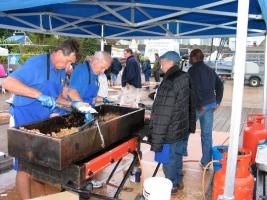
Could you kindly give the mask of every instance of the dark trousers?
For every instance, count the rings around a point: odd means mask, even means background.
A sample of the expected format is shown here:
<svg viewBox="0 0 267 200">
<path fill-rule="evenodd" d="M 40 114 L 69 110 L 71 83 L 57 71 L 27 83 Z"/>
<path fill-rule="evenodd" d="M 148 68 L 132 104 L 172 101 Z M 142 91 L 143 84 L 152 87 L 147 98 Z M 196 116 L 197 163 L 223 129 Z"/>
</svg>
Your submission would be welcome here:
<svg viewBox="0 0 267 200">
<path fill-rule="evenodd" d="M 160 75 L 158 71 L 154 72 L 153 72 L 155 79 L 156 82 L 160 82 Z"/>
</svg>

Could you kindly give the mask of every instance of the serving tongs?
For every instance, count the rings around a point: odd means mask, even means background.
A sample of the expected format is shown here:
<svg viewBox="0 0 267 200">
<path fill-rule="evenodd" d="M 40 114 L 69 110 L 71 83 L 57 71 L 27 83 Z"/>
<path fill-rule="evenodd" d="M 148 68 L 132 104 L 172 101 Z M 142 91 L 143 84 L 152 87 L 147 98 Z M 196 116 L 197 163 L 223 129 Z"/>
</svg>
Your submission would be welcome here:
<svg viewBox="0 0 267 200">
<path fill-rule="evenodd" d="M 101 129 L 99 125 L 98 117 L 98 113 L 92 113 L 94 117 L 94 120 L 87 122 L 78 128 L 79 132 L 80 131 L 84 130 L 95 123 L 98 132 L 101 140 L 101 144 L 102 148 L 105 148 L 105 143 L 103 135 Z"/>
</svg>

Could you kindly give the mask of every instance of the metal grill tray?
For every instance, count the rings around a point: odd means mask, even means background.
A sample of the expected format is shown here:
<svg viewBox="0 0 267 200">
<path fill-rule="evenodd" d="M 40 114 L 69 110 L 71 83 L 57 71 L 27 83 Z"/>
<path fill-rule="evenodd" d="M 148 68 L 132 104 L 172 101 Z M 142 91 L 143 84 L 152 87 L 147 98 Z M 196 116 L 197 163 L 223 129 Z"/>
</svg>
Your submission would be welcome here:
<svg viewBox="0 0 267 200">
<path fill-rule="evenodd" d="M 9 155 L 19 158 L 31 163 L 59 170 L 63 169 L 72 163 L 80 160 L 102 150 L 100 137 L 96 126 L 94 123 L 90 126 L 83 130 L 61 138 L 56 138 L 46 135 L 61 128 L 72 127 L 80 127 L 83 123 L 83 115 L 79 113 L 70 113 L 72 114 L 52 118 L 45 120 L 25 125 L 23 127 L 27 129 L 39 129 L 42 134 L 37 134 L 31 133 L 26 130 L 22 130 L 18 127 L 10 128 L 8 130 L 8 149 Z M 131 108 L 112 105 L 102 105 L 95 108 L 99 113 L 100 116 L 110 113 L 119 113 L 120 116 L 105 122 L 100 122 L 100 128 L 104 138 L 106 148 L 119 141 L 131 137 L 134 133 L 143 128 L 144 124 L 144 108 Z"/>
</svg>

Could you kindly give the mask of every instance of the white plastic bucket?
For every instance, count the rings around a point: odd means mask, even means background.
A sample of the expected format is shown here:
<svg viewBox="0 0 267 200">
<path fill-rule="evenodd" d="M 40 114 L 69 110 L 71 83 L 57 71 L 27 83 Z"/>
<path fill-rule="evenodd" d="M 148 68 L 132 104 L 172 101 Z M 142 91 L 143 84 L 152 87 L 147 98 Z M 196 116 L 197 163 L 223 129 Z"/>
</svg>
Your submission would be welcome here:
<svg viewBox="0 0 267 200">
<path fill-rule="evenodd" d="M 162 177 L 150 177 L 144 181 L 143 195 L 146 200 L 170 200 L 171 198 L 171 191 L 173 186 L 171 181 L 169 179 Z"/>
</svg>

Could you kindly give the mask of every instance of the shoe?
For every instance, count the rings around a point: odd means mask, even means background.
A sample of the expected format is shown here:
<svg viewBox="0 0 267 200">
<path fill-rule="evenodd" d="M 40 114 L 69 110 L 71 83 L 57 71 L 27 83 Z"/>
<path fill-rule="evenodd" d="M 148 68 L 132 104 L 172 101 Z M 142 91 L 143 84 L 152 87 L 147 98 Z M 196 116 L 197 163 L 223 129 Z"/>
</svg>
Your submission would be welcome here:
<svg viewBox="0 0 267 200">
<path fill-rule="evenodd" d="M 178 192 L 178 188 L 177 187 L 173 187 L 171 191 L 171 194 L 176 194 Z"/>
<path fill-rule="evenodd" d="M 103 185 L 100 181 L 92 180 L 90 181 L 93 186 L 93 188 L 101 188 Z"/>
<path fill-rule="evenodd" d="M 178 191 L 183 189 L 184 187 L 184 186 L 183 182 L 179 183 L 178 182 L 177 186 L 172 188 L 171 193 L 172 194 L 176 194 Z"/>
<path fill-rule="evenodd" d="M 177 190 L 183 190 L 184 186 L 183 182 L 181 182 L 177 184 Z"/>
</svg>

